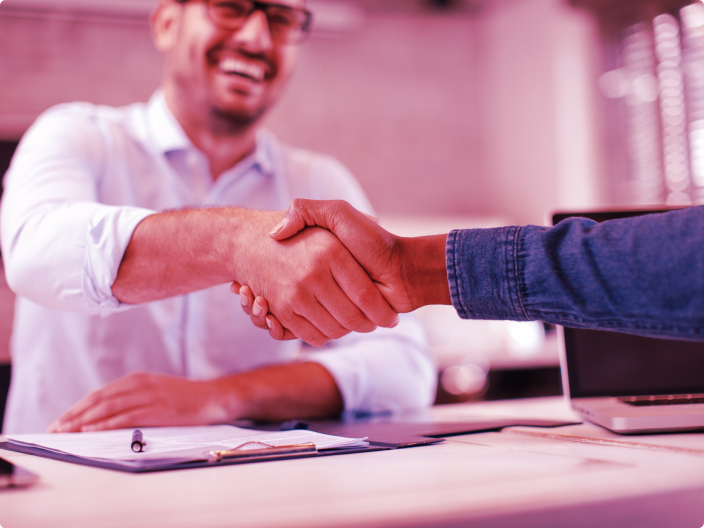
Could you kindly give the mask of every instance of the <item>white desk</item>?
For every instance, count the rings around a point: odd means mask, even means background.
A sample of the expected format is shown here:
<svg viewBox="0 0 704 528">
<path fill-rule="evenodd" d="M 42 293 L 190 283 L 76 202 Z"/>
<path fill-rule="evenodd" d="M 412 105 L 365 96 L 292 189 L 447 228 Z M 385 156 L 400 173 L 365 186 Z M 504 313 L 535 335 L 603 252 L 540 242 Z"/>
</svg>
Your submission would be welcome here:
<svg viewBox="0 0 704 528">
<path fill-rule="evenodd" d="M 135 475 L 81 466 L 0 450 L 0 455 L 41 475 L 41 482 L 30 489 L 0 491 L 0 525 L 6 528 L 39 527 L 66 528 L 99 527 L 317 527 L 398 526 L 417 527 L 504 526 L 539 527 L 564 526 L 605 527 L 698 527 L 704 525 L 704 434 L 633 438 L 613 435 L 593 426 L 583 425 L 551 430 L 547 433 L 594 436 L 606 442 L 602 445 L 538 436 L 536 429 L 467 435 L 448 438 L 444 444 L 401 450 Z M 571 416 L 560 398 L 443 406 L 432 410 L 438 420 L 454 420 L 467 414 L 520 415 L 538 418 L 561 418 Z M 668 445 L 672 448 L 650 449 L 608 445 L 609 439 Z"/>
</svg>

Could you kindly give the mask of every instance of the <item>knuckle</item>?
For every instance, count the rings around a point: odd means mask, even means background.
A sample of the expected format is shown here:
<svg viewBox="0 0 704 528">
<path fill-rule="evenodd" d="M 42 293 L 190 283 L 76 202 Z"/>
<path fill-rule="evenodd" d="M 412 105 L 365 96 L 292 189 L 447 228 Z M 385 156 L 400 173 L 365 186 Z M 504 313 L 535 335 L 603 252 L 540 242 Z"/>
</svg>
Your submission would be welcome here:
<svg viewBox="0 0 704 528">
<path fill-rule="evenodd" d="M 113 400 L 110 400 L 103 403 L 103 415 L 114 415 L 119 411 L 121 407 L 117 401 Z"/>
<path fill-rule="evenodd" d="M 255 326 L 261 329 L 268 329 L 268 328 L 265 322 L 264 323 L 262 319 L 252 317 L 251 321 L 254 325 Z"/>
<path fill-rule="evenodd" d="M 305 204 L 306 200 L 301 198 L 294 198 L 291 202 L 289 208 L 291 210 L 297 210 L 302 208 Z"/>
<path fill-rule="evenodd" d="M 320 336 L 310 341 L 309 344 L 310 344 L 315 347 L 321 347 L 328 343 L 330 339 L 324 336 Z"/>
<path fill-rule="evenodd" d="M 377 325 L 373 322 L 367 319 L 354 330 L 354 331 L 360 333 L 368 333 L 374 331 L 377 327 Z"/>
<path fill-rule="evenodd" d="M 360 288 L 357 292 L 355 298 L 355 304 L 363 310 L 370 308 L 378 304 L 380 294 L 374 285 L 370 285 Z"/>
<path fill-rule="evenodd" d="M 86 397 L 85 402 L 87 406 L 92 406 L 96 404 L 102 400 L 103 396 L 102 392 L 100 391 L 94 391 Z"/>
<path fill-rule="evenodd" d="M 359 329 L 364 327 L 369 321 L 362 313 L 358 313 L 347 314 L 344 320 L 340 322 L 344 328 L 350 331 L 359 331 Z"/>
<path fill-rule="evenodd" d="M 334 331 L 329 334 L 328 337 L 332 339 L 339 339 L 350 333 L 351 331 L 349 328 L 345 327 Z"/>
<path fill-rule="evenodd" d="M 297 334 L 299 338 L 312 346 L 316 347 L 320 347 L 327 343 L 330 339 L 325 336 L 319 332 L 305 331 Z"/>
</svg>

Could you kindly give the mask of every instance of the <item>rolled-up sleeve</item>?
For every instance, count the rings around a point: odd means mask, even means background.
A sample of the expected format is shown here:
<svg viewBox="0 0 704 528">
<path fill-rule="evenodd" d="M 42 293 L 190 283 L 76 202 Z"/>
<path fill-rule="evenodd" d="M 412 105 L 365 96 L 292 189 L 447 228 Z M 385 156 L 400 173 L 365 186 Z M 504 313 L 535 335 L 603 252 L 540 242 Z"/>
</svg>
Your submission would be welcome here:
<svg viewBox="0 0 704 528">
<path fill-rule="evenodd" d="M 71 113 L 61 107 L 50 110 L 37 120 L 22 139 L 5 178 L 0 217 L 0 239 L 7 281 L 13 291 L 35 302 L 51 308 L 104 315 L 126 308 L 112 294 L 111 288 L 125 250 L 137 225 L 154 211 L 135 207 L 106 205 L 97 202 L 97 188 L 102 170 L 103 148 L 100 130 L 73 105 Z"/>
<path fill-rule="evenodd" d="M 371 413 L 388 411 L 395 412 L 403 410 L 423 408 L 433 403 L 436 389 L 436 365 L 427 345 L 423 330 L 418 320 L 412 314 L 401 314 L 399 325 L 392 329 L 379 328 L 370 334 L 350 334 L 318 350 L 305 353 L 305 359 L 320 363 L 329 371 L 337 383 L 344 401 L 345 411 Z"/>
</svg>

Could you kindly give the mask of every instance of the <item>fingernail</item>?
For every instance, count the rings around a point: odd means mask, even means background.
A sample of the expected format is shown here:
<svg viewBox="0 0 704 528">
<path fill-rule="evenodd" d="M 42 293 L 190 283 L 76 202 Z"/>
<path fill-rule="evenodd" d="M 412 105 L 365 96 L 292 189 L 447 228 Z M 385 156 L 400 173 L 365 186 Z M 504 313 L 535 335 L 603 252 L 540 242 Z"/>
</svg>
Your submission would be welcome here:
<svg viewBox="0 0 704 528">
<path fill-rule="evenodd" d="M 275 235 L 280 231 L 281 231 L 286 224 L 287 223 L 287 219 L 285 218 L 277 224 L 269 234 L 270 235 Z"/>
<path fill-rule="evenodd" d="M 400 321 L 399 317 L 397 316 L 395 320 L 388 328 L 392 328 L 397 327 Z"/>
<path fill-rule="evenodd" d="M 262 312 L 263 308 L 255 301 L 255 302 L 252 308 L 252 313 L 255 317 L 259 316 Z"/>
<path fill-rule="evenodd" d="M 248 306 L 249 302 L 247 296 L 241 293 L 240 294 L 241 302 L 242 306 Z"/>
<path fill-rule="evenodd" d="M 268 328 L 271 329 L 272 327 L 272 323 L 269 317 L 266 317 L 266 323 Z"/>
</svg>

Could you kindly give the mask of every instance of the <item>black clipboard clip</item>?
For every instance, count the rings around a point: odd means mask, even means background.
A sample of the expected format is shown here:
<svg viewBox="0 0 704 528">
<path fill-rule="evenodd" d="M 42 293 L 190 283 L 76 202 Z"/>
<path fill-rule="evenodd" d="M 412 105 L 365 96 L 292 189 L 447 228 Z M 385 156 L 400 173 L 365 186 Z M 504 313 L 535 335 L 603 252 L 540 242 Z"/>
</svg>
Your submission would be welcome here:
<svg viewBox="0 0 704 528">
<path fill-rule="evenodd" d="M 227 460 L 264 460 L 280 458 L 291 458 L 301 456 L 310 456 L 318 453 L 315 443 L 309 443 L 277 446 L 256 441 L 252 441 L 244 443 L 236 448 L 230 450 L 210 451 L 205 454 L 209 462 L 221 462 Z M 252 444 L 266 446 L 263 448 L 243 448 Z"/>
</svg>

